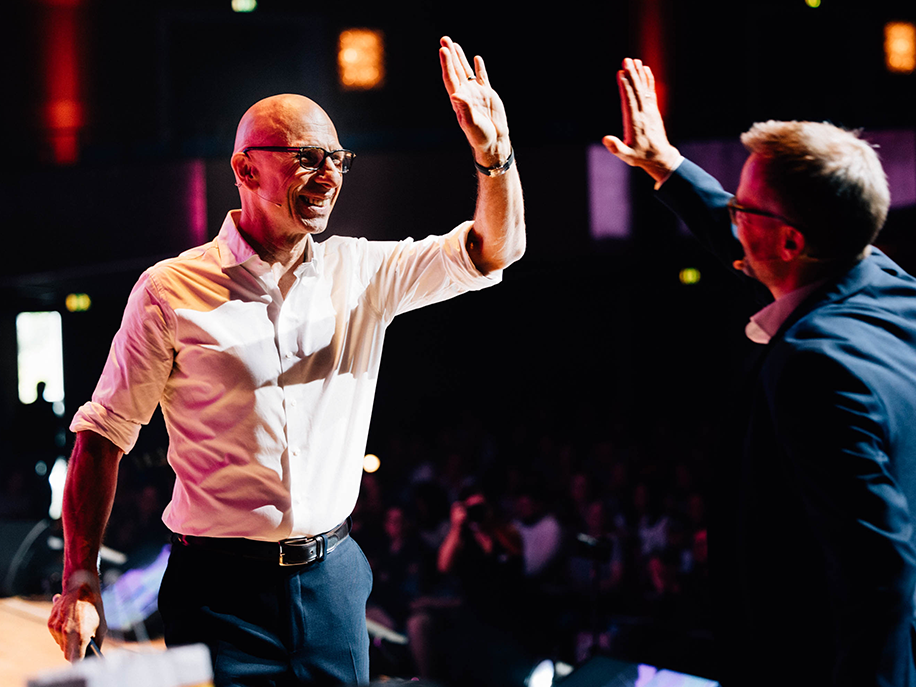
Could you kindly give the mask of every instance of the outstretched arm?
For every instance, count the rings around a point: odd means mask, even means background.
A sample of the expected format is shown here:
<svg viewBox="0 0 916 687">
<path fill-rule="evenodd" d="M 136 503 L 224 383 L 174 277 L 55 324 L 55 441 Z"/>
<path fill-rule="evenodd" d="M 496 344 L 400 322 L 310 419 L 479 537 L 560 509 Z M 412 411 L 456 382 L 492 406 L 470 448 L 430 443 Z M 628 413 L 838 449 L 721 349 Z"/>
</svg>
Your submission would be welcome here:
<svg viewBox="0 0 916 687">
<path fill-rule="evenodd" d="M 658 182 L 664 181 L 683 159 L 680 154 L 668 140 L 656 95 L 654 77 L 650 68 L 640 61 L 628 58 L 623 61 L 623 68 L 617 72 L 617 80 L 620 93 L 624 135 L 623 140 L 611 135 L 603 137 L 603 143 L 608 150 L 628 165 L 640 167 Z"/>
<path fill-rule="evenodd" d="M 64 494 L 63 515 L 65 546 L 62 594 L 55 596 L 48 624 L 51 633 L 70 662 L 84 657 L 90 639 L 94 637 L 100 644 L 107 630 L 102 603 L 98 571 L 98 557 L 105 526 L 111 511 L 117 484 L 118 465 L 123 452 L 107 439 L 91 431 L 82 431 L 77 434 L 76 443 L 70 461 Z"/>
<path fill-rule="evenodd" d="M 473 227 L 469 233 L 467 244 L 468 253 L 480 272 L 484 274 L 503 268 L 519 259 L 524 252 L 526 242 L 522 191 L 510 140 L 505 108 L 498 94 L 492 89 L 482 57 L 476 56 L 472 68 L 461 47 L 447 37 L 442 37 L 439 51 L 443 80 L 459 123 L 471 146 L 478 169 L 479 188 Z"/>
</svg>

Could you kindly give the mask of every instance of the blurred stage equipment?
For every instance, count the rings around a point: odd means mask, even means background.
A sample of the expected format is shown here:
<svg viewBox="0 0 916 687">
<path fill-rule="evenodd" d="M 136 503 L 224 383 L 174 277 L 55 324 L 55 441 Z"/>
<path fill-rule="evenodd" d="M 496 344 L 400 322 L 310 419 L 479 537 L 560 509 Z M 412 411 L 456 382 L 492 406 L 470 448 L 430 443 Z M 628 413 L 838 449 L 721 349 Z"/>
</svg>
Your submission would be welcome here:
<svg viewBox="0 0 916 687">
<path fill-rule="evenodd" d="M 45 519 L 38 521 L 0 521 L 0 597 L 40 594 L 48 594 L 59 591 L 61 580 L 63 541 L 58 530 L 60 522 Z M 124 565 L 127 559 L 123 553 L 103 546 L 100 555 L 103 573 L 107 567 Z"/>
<path fill-rule="evenodd" d="M 50 590 L 44 588 L 51 571 L 59 571 L 59 563 L 56 555 L 49 546 L 51 520 L 36 521 L 0 521 L 0 597 L 45 593 Z"/>
<path fill-rule="evenodd" d="M 603 656 L 595 656 L 586 661 L 566 677 L 551 684 L 561 687 L 718 687 L 719 683 L 716 681 L 641 664 L 630 663 Z"/>
<path fill-rule="evenodd" d="M 102 595 L 109 631 L 112 635 L 127 641 L 133 640 L 143 642 L 161 634 L 161 619 L 158 612 L 158 593 L 167 564 L 171 546 L 166 544 L 155 559 L 148 565 L 127 570 L 113 583 L 106 586 L 102 591 Z"/>
</svg>

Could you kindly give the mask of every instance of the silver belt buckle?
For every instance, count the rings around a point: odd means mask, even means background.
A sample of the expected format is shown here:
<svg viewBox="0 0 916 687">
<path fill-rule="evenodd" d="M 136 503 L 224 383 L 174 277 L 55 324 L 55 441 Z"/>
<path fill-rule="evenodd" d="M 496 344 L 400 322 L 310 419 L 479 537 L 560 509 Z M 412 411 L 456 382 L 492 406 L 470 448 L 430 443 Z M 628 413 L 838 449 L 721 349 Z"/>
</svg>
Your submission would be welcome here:
<svg viewBox="0 0 916 687">
<path fill-rule="evenodd" d="M 324 560 L 326 544 L 323 536 L 309 537 L 280 541 L 279 566 L 286 567 L 307 565 Z"/>
</svg>

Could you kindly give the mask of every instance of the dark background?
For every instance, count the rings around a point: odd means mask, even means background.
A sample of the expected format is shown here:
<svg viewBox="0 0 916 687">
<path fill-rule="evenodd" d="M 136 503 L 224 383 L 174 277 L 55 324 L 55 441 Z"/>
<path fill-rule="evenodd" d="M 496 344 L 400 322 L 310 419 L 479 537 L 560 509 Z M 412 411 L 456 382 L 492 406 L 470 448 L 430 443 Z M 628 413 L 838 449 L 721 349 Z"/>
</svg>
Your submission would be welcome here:
<svg viewBox="0 0 916 687">
<path fill-rule="evenodd" d="M 186 192 L 191 179 L 206 180 L 206 234 L 214 237 L 225 214 L 238 203 L 228 163 L 238 118 L 257 99 L 280 92 L 300 92 L 320 102 L 337 125 L 341 143 L 359 155 L 342 191 L 329 232 L 389 239 L 445 232 L 474 213 L 475 178 L 469 154 L 441 83 L 436 47 L 445 33 L 485 59 L 492 82 L 506 104 L 526 199 L 529 246 L 525 259 L 507 271 L 502 286 L 400 317 L 389 331 L 368 449 L 385 458 L 404 437 L 420 437 L 430 452 L 464 428 L 483 426 L 499 446 L 544 448 L 544 440 L 572 446 L 587 454 L 611 441 L 628 455 L 670 465 L 700 452 L 729 402 L 733 371 L 746 348 L 742 324 L 758 306 L 743 285 L 715 264 L 652 198 L 649 179 L 633 174 L 631 238 L 596 242 L 589 235 L 586 147 L 621 129 L 615 71 L 623 58 L 651 51 L 666 86 L 668 134 L 675 143 L 735 138 L 756 120 L 809 118 L 873 131 L 916 128 L 916 75 L 888 74 L 883 63 L 883 25 L 891 19 L 916 20 L 913 1 L 861 2 L 826 0 L 815 10 L 800 0 L 744 2 L 566 2 L 537 7 L 527 3 L 315 3 L 263 0 L 253 14 L 233 14 L 227 0 L 165 0 L 149 3 L 97 0 L 79 3 L 78 50 L 86 111 L 77 164 L 55 165 L 42 124 L 43 47 L 56 38 L 45 20 L 49 8 L 70 0 L 8 3 L 0 52 L 3 129 L 0 202 L 4 254 L 0 271 L 0 420 L 6 445 L 16 433 L 15 313 L 25 310 L 61 309 L 64 320 L 67 419 L 92 392 L 131 286 L 145 266 L 193 245 Z M 384 30 L 387 50 L 387 84 L 376 92 L 344 92 L 337 86 L 335 64 L 337 32 L 360 25 Z M 895 209 L 883 238 L 905 267 L 913 268 L 913 207 Z M 137 455 L 158 455 L 165 441 L 159 419 L 141 435 Z M 67 314 L 62 303 L 70 292 L 90 293 L 94 304 L 88 313 Z M 682 267 L 700 268 L 701 283 L 684 287 L 677 278 Z M 654 17 L 659 30 L 647 34 L 646 25 Z M 732 191 L 738 179 L 722 179 Z"/>
<path fill-rule="evenodd" d="M 632 240 L 598 243 L 589 239 L 585 147 L 621 130 L 614 72 L 624 55 L 637 55 L 649 43 L 667 85 L 669 135 L 676 142 L 709 138 L 734 139 L 754 121 L 770 118 L 817 119 L 869 130 L 913 128 L 916 115 L 916 76 L 887 73 L 883 63 L 883 24 L 890 19 L 914 19 L 913 3 L 826 1 L 815 10 L 796 0 L 749 3 L 606 2 L 596 8 L 575 2 L 538 9 L 519 5 L 465 6 L 425 3 L 346 3 L 324 8 L 302 2 L 263 0 L 253 14 L 235 14 L 223 0 L 145 3 L 88 0 L 79 10 L 79 47 L 86 114 L 77 165 L 53 166 L 39 115 L 43 96 L 41 48 L 48 40 L 45 2 L 15 2 L 9 10 L 2 50 L 5 135 L 0 191 L 7 259 L 2 268 L 3 411 L 15 405 L 9 317 L 24 309 L 59 309 L 69 291 L 89 292 L 95 305 L 90 313 L 68 316 L 67 413 L 90 393 L 130 286 L 145 265 L 195 244 L 186 225 L 187 163 L 194 159 L 205 168 L 208 234 L 214 236 L 226 211 L 238 203 L 227 162 L 238 118 L 253 101 L 276 92 L 299 91 L 320 102 L 336 122 L 342 143 L 359 154 L 329 230 L 383 239 L 443 232 L 473 212 L 474 182 L 463 140 L 441 84 L 436 48 L 439 36 L 446 33 L 486 58 L 491 79 L 506 103 L 526 193 L 530 251 L 498 290 L 401 318 L 386 352 L 380 411 L 389 393 L 463 398 L 475 387 L 516 398 L 519 389 L 610 398 L 624 385 L 626 398 L 646 387 L 642 376 L 662 366 L 664 385 L 687 392 L 703 375 L 687 354 L 709 349 L 712 332 L 732 329 L 719 315 L 734 294 L 732 279 L 709 268 L 696 288 L 681 287 L 676 277 L 681 266 L 709 264 L 690 239 L 679 237 L 668 214 L 655 206 L 643 177 L 634 177 Z M 387 41 L 387 82 L 378 92 L 344 92 L 337 87 L 334 58 L 337 32 L 352 25 L 381 28 Z M 658 20 L 659 30 L 646 37 L 647 12 Z M 440 379 L 445 386 L 412 382 L 413 369 L 419 379 Z M 677 352 L 674 378 L 664 362 Z M 577 375 L 575 364 L 587 359 L 591 366 Z"/>
</svg>

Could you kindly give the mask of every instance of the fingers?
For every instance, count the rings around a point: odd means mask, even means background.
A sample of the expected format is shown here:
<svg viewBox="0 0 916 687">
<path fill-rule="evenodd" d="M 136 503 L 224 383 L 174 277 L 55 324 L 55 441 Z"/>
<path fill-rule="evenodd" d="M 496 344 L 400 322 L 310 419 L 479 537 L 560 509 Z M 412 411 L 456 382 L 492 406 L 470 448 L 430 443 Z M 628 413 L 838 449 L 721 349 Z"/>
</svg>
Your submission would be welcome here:
<svg viewBox="0 0 916 687">
<path fill-rule="evenodd" d="M 55 594 L 52 599 L 52 608 L 48 623 L 48 629 L 55 641 L 63 651 L 65 647 L 61 635 L 58 629 L 59 625 L 59 601 L 62 595 L 58 594 Z"/>
<path fill-rule="evenodd" d="M 629 156 L 633 155 L 633 150 L 617 137 L 610 135 L 606 135 L 602 140 L 603 145 L 613 154 L 618 157 Z"/>
<path fill-rule="evenodd" d="M 636 110 L 641 112 L 651 108 L 657 108 L 657 103 L 654 76 L 650 68 L 637 59 L 626 58 L 623 62 L 622 68 L 618 74 L 618 83 L 620 84 L 622 98 L 625 85 L 627 94 L 632 97 L 632 103 L 636 105 Z"/>
<path fill-rule="evenodd" d="M 486 85 L 489 85 L 489 81 L 488 74 L 485 67 L 484 61 L 482 57 L 478 55 L 479 56 L 475 56 L 475 67 L 477 76 L 477 80 Z"/>
<path fill-rule="evenodd" d="M 637 163 L 637 152 L 632 148 L 616 137 L 609 135 L 603 138 L 602 142 L 606 149 L 622 161 L 631 166 Z"/>
<path fill-rule="evenodd" d="M 474 73 L 461 46 L 453 41 L 450 37 L 446 36 L 440 40 L 441 47 L 447 51 L 450 60 L 452 61 L 456 76 L 460 80 L 467 80 L 474 77 Z"/>
<path fill-rule="evenodd" d="M 464 53 L 460 46 L 445 35 L 440 41 L 440 61 L 443 71 L 443 79 L 450 95 L 454 93 L 464 82 L 474 77 L 474 73 L 470 66 Z"/>
<path fill-rule="evenodd" d="M 443 45 L 440 49 L 439 52 L 443 81 L 449 95 L 453 95 L 460 85 L 459 78 L 455 68 L 455 64 L 450 50 L 445 44 L 446 39 L 442 38 Z"/>
<path fill-rule="evenodd" d="M 78 632 L 74 631 L 69 631 L 66 636 L 66 644 L 64 648 L 64 653 L 67 660 L 72 663 L 81 660 L 85 657 L 85 652 L 88 645 L 88 639 L 83 643 L 80 639 Z"/>
<path fill-rule="evenodd" d="M 618 86 L 620 94 L 623 125 L 624 138 L 628 143 L 632 143 L 633 139 L 633 127 L 632 123 L 633 115 L 633 108 L 636 107 L 636 98 L 631 84 L 623 70 L 619 70 L 617 73 Z"/>
<path fill-rule="evenodd" d="M 646 65 L 644 69 L 646 81 L 646 85 L 648 90 L 648 95 L 654 99 L 656 94 L 655 87 L 655 81 L 653 71 L 652 73 L 651 68 Z"/>
<path fill-rule="evenodd" d="M 64 596 L 54 595 L 52 610 L 47 627 L 69 662 L 80 660 L 84 657 L 91 638 L 96 635 L 100 641 L 105 632 L 105 626 L 99 611 L 92 602 L 74 599 L 74 595 L 69 594 Z"/>
<path fill-rule="evenodd" d="M 459 71 L 459 75 L 463 74 L 465 80 L 470 80 L 475 78 L 474 72 L 463 50 L 459 44 L 452 42 L 452 45 L 457 55 L 457 58 L 461 67 Z"/>
<path fill-rule="evenodd" d="M 622 69 L 618 73 L 618 80 L 621 88 L 622 96 L 626 97 L 627 104 L 636 112 L 642 111 L 644 98 L 642 72 L 639 68 L 638 61 L 628 58 L 623 61 Z"/>
<path fill-rule="evenodd" d="M 481 56 L 475 56 L 476 75 L 461 46 L 446 35 L 440 39 L 440 61 L 443 71 L 443 77 L 449 94 L 453 94 L 465 81 L 474 80 L 484 84 L 488 83 L 486 72 Z"/>
</svg>

